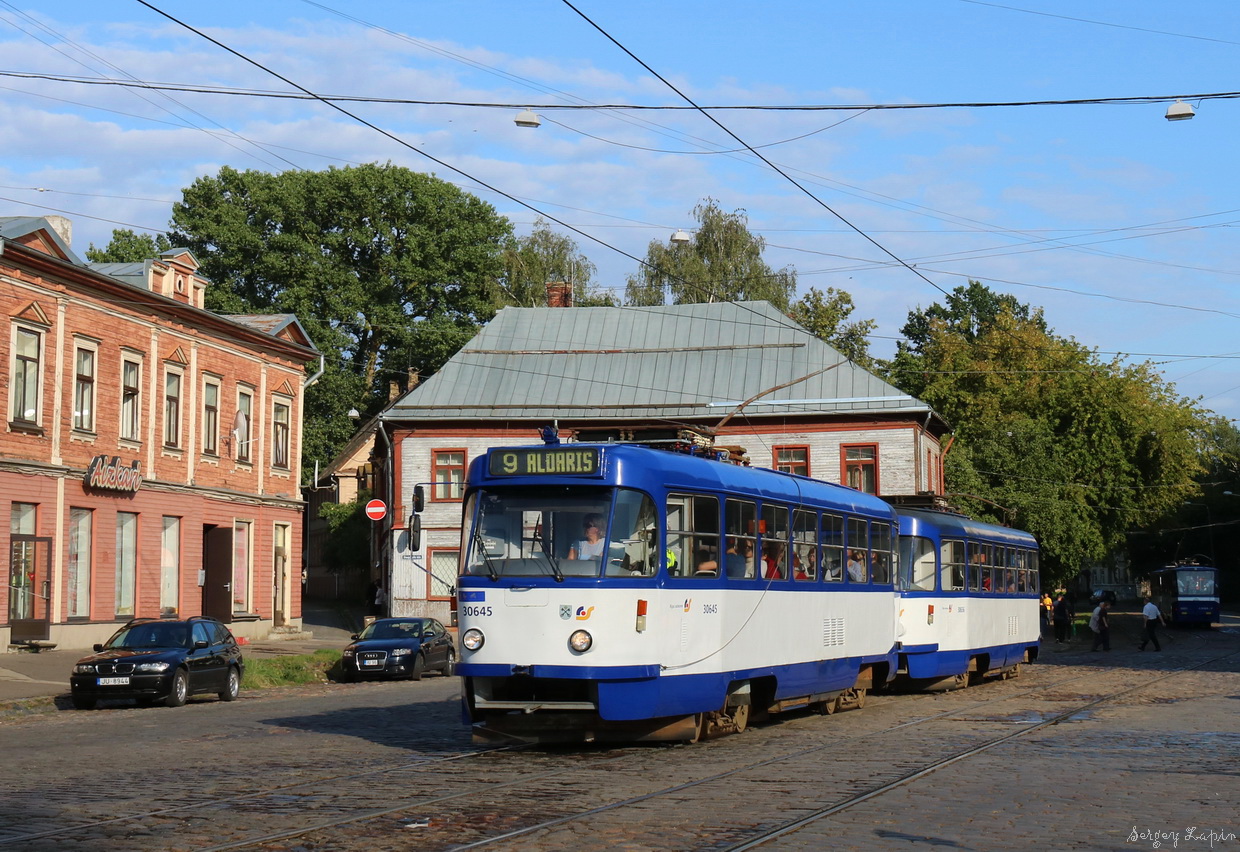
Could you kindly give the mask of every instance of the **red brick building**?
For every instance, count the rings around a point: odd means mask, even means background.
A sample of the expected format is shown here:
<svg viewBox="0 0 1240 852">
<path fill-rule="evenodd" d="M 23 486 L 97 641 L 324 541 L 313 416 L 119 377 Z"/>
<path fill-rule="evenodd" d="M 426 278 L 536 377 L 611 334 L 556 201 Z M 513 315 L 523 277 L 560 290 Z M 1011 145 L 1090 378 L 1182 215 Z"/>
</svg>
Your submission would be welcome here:
<svg viewBox="0 0 1240 852">
<path fill-rule="evenodd" d="M 0 393 L 6 424 L 0 435 L 0 514 L 0 546 L 9 556 L 6 583 L 0 587 L 0 650 L 40 640 L 71 648 L 89 647 L 130 618 L 170 613 L 211 615 L 231 623 L 234 633 L 252 638 L 300 626 L 302 503 L 299 491 L 302 409 L 307 364 L 320 360 L 304 330 L 292 315 L 224 317 L 202 309 L 207 281 L 197 274 L 197 261 L 188 250 L 174 249 L 144 263 L 87 265 L 69 248 L 67 220 L 0 217 L 0 303 L 8 324 L 0 339 Z"/>
</svg>

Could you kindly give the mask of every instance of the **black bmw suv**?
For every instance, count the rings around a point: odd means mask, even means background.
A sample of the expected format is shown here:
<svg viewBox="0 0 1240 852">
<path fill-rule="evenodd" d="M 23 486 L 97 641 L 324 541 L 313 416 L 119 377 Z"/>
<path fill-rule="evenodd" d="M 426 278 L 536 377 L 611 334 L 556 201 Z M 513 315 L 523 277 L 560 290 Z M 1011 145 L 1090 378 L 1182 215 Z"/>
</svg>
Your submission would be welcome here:
<svg viewBox="0 0 1240 852">
<path fill-rule="evenodd" d="M 241 650 L 228 628 L 216 619 L 198 616 L 182 619 L 136 619 L 123 626 L 106 643 L 94 645 L 95 652 L 77 662 L 70 679 L 73 705 L 78 709 L 93 709 L 99 699 L 135 699 L 141 704 L 165 703 L 169 707 L 181 707 L 192 693 L 216 693 L 222 701 L 232 701 L 238 697 L 244 666 Z"/>
</svg>

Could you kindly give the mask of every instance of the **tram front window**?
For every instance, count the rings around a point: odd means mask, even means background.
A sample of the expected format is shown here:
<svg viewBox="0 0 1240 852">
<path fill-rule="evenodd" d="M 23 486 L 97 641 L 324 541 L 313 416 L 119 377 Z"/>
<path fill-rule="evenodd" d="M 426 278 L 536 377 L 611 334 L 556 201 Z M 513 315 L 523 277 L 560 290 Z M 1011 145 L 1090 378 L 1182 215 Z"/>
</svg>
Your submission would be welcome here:
<svg viewBox="0 0 1240 852">
<path fill-rule="evenodd" d="M 462 570 L 469 574 L 494 577 L 533 576 L 563 577 L 650 576 L 657 569 L 657 523 L 653 501 L 644 494 L 627 489 L 573 487 L 534 489 L 494 489 L 475 492 L 466 513 L 474 515 L 467 545 L 469 556 Z"/>
</svg>

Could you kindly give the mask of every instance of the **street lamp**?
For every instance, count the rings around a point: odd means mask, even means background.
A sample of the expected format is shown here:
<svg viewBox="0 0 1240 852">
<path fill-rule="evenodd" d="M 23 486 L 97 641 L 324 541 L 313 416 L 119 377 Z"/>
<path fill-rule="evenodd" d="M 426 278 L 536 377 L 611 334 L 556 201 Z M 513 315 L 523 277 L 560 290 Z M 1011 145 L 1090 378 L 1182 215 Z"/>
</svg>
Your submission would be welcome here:
<svg viewBox="0 0 1240 852">
<path fill-rule="evenodd" d="M 1195 114 L 1194 107 L 1178 99 L 1174 103 L 1169 106 L 1164 117 L 1169 121 L 1176 121 L 1192 119 Z"/>
<path fill-rule="evenodd" d="M 677 229 L 670 237 L 670 242 L 674 245 L 683 245 L 689 243 L 692 238 L 688 232 L 682 229 Z"/>
<path fill-rule="evenodd" d="M 525 127 L 536 128 L 540 126 L 541 120 L 535 112 L 529 109 L 526 109 L 517 114 L 514 120 L 515 124 L 520 127 Z"/>
</svg>

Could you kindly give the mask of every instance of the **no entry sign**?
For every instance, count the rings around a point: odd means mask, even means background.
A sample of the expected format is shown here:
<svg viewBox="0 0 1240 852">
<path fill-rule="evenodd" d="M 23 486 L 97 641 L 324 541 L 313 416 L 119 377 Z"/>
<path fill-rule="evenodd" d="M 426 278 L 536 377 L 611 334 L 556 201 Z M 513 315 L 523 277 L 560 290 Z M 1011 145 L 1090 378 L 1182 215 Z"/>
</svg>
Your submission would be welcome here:
<svg viewBox="0 0 1240 852">
<path fill-rule="evenodd" d="M 381 520 L 387 514 L 387 508 L 385 503 L 379 499 L 372 499 L 367 504 L 365 508 L 365 512 L 368 518 L 375 521 Z"/>
</svg>

